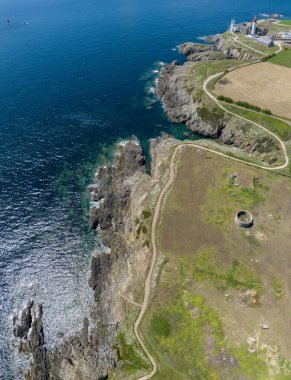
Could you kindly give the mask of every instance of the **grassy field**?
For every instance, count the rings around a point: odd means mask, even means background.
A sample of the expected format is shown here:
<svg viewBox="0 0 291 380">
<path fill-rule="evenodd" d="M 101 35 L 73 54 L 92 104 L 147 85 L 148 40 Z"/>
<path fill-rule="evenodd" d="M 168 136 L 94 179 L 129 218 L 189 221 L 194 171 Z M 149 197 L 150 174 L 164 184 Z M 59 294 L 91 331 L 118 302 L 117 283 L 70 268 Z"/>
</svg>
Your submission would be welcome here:
<svg viewBox="0 0 291 380">
<path fill-rule="evenodd" d="M 233 105 L 229 104 L 224 104 L 224 107 L 230 111 L 235 113 L 248 119 L 260 124 L 276 134 L 285 141 L 291 140 L 291 126 L 287 123 L 270 116 L 260 113 L 259 113 Z"/>
<path fill-rule="evenodd" d="M 279 53 L 275 56 L 267 61 L 275 64 L 280 65 L 290 68 L 291 68 L 291 49 L 286 49 L 288 50 L 283 50 L 283 51 Z"/>
<path fill-rule="evenodd" d="M 275 115 L 291 119 L 291 111 L 290 107 L 291 101 L 291 93 L 289 89 L 291 88 L 291 72 L 289 68 L 272 64 L 268 62 L 263 62 L 243 67 L 228 73 L 216 83 L 215 91 L 218 95 L 222 95 L 230 98 L 236 101 L 245 101 L 251 104 L 256 105 L 264 109 L 269 109 Z M 273 59 L 280 59 L 280 54 Z M 284 50 L 283 54 L 287 55 Z"/>
<path fill-rule="evenodd" d="M 249 46 L 250 47 L 255 49 L 259 51 L 264 54 L 268 54 L 269 55 L 276 52 L 278 49 L 279 48 L 275 46 L 273 47 L 268 47 L 263 45 L 252 39 L 247 36 L 241 35 L 243 34 L 238 34 L 238 41 L 239 41 Z"/>
<path fill-rule="evenodd" d="M 280 24 L 290 26 L 291 26 L 291 20 L 283 20 L 278 23 Z"/>
<path fill-rule="evenodd" d="M 270 34 L 272 35 L 282 31 L 286 31 L 290 30 L 290 26 L 281 22 L 276 23 L 272 23 L 267 21 L 263 21 L 265 22 L 260 22 L 259 26 L 263 28 L 267 28 L 268 30 L 268 34 Z"/>
<path fill-rule="evenodd" d="M 243 36 L 244 35 L 237 34 L 239 41 L 240 41 L 249 46 L 249 48 L 243 45 L 242 45 L 235 41 L 233 36 L 230 32 L 226 32 L 222 35 L 225 40 L 225 46 L 231 48 L 235 48 L 239 51 L 244 52 L 251 53 L 257 57 L 255 58 L 260 58 L 264 56 L 264 53 L 268 53 L 269 49 L 270 48 L 260 45 L 254 41 L 253 41 L 248 38 Z M 251 49 L 252 47 L 262 53 L 260 54 Z"/>
<path fill-rule="evenodd" d="M 187 147 L 182 153 L 176 180 L 166 202 L 161 221 L 159 236 L 160 253 L 168 258 L 162 270 L 153 301 L 142 325 L 142 332 L 157 360 L 159 370 L 154 379 L 244 379 L 254 380 L 274 378 L 288 379 L 291 375 L 287 361 L 286 370 L 282 368 L 291 351 L 290 314 L 290 294 L 289 274 L 291 269 L 289 257 L 290 249 L 289 233 L 291 226 L 290 180 L 262 170 L 257 170 L 215 155 Z M 256 222 L 251 230 L 240 229 L 234 222 L 235 212 L 245 207 L 253 213 Z M 259 332 L 260 338 L 257 348 L 250 354 L 247 341 L 249 337 L 256 337 Z M 260 324 L 267 319 L 270 329 L 262 331 Z M 281 347 L 280 355 L 275 347 Z"/>
</svg>

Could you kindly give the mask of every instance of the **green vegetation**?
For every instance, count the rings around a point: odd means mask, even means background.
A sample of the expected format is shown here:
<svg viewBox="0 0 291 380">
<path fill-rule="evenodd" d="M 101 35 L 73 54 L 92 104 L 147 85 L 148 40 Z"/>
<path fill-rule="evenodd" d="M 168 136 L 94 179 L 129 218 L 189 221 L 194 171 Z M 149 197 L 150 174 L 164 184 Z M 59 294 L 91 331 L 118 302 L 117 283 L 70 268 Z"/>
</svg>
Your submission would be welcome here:
<svg viewBox="0 0 291 380">
<path fill-rule="evenodd" d="M 147 219 L 151 217 L 152 215 L 152 211 L 150 210 L 144 210 L 142 214 L 144 219 Z"/>
<path fill-rule="evenodd" d="M 291 68 L 291 49 L 284 49 L 284 50 L 268 60 L 269 62 L 280 65 L 285 66 L 289 68 Z"/>
<path fill-rule="evenodd" d="M 122 370 L 127 373 L 129 373 L 148 368 L 148 363 L 140 355 L 137 350 L 136 343 L 131 343 L 131 344 L 127 342 L 125 334 L 123 332 L 119 332 L 118 336 L 118 340 L 116 346 L 118 353 L 119 360 L 123 361 L 122 362 Z"/>
<path fill-rule="evenodd" d="M 223 118 L 224 114 L 224 113 L 221 109 L 217 108 L 210 109 L 207 107 L 203 107 L 201 108 L 197 108 L 197 112 L 199 117 L 204 121 L 207 121 L 211 123 L 216 123 Z"/>
<path fill-rule="evenodd" d="M 223 34 L 223 38 L 225 39 L 225 46 L 231 48 L 231 47 L 235 48 L 240 51 L 243 51 L 254 54 L 259 58 L 260 57 L 264 54 L 272 53 L 276 51 L 278 47 L 268 47 L 260 44 L 256 41 L 251 39 L 247 36 L 238 33 L 236 36 L 239 40 L 235 41 L 233 35 L 229 32 L 227 32 Z M 283 25 L 281 28 L 284 29 Z M 258 51 L 256 51 L 252 50 L 254 49 Z M 243 43 L 244 45 L 240 44 Z"/>
<path fill-rule="evenodd" d="M 268 187 L 262 185 L 258 179 L 254 177 L 253 182 L 249 187 L 236 186 L 235 179 L 231 175 L 221 184 L 209 189 L 208 192 L 208 196 L 209 202 L 204 207 L 204 216 L 207 222 L 211 224 L 215 224 L 219 227 L 226 231 L 230 220 L 232 221 L 236 211 L 239 209 L 251 209 L 255 206 L 265 201 L 264 193 L 268 190 Z"/>
<path fill-rule="evenodd" d="M 157 314 L 152 318 L 151 323 L 151 327 L 154 332 L 159 336 L 168 337 L 170 333 L 171 329 L 171 327 L 169 321 L 161 315 L 159 314 Z"/>
<path fill-rule="evenodd" d="M 255 122 L 263 126 L 272 132 L 276 134 L 285 141 L 289 140 L 291 137 L 291 127 L 288 123 L 271 116 L 265 116 L 265 115 L 253 112 L 250 110 L 245 110 L 237 107 L 234 105 L 227 104 L 229 105 L 224 105 L 226 109 L 243 117 L 250 120 Z"/>
<path fill-rule="evenodd" d="M 248 379 L 267 379 L 268 370 L 263 360 L 255 353 L 249 353 L 246 346 L 228 346 L 225 340 L 222 323 L 216 310 L 208 306 L 202 296 L 193 294 L 187 291 L 182 291 L 170 302 L 159 308 L 157 312 L 151 318 L 148 325 L 148 334 L 151 346 L 159 360 L 160 367 L 156 379 L 163 379 L 166 374 L 168 379 L 190 379 L 194 378 L 198 380 L 211 379 L 216 380 L 222 378 L 232 378 L 238 374 L 244 376 Z M 235 364 L 227 368 L 227 374 L 220 372 L 225 363 L 222 363 L 221 354 L 223 352 L 225 356 L 231 355 L 234 359 Z M 172 326 L 164 332 L 166 333 L 158 333 L 157 326 Z M 173 371 L 176 372 L 173 378 Z"/>
<path fill-rule="evenodd" d="M 250 289 L 261 290 L 262 286 L 262 283 L 255 273 L 249 269 L 246 265 L 242 264 L 236 259 L 233 260 L 230 267 L 225 266 L 218 262 L 217 257 L 217 252 L 215 247 L 209 247 L 211 248 L 206 248 L 197 253 L 194 259 L 187 260 L 186 265 L 184 265 L 182 261 L 180 265 L 181 267 L 183 276 L 194 280 L 199 283 L 207 281 L 213 283 L 216 288 L 224 291 L 229 288 L 240 289 Z"/>
<path fill-rule="evenodd" d="M 282 285 L 278 279 L 274 279 L 272 283 L 272 288 L 276 298 L 280 299 L 281 298 L 282 298 L 284 293 L 283 292 Z"/>
<path fill-rule="evenodd" d="M 236 104 L 237 106 L 253 110 L 253 111 L 265 113 L 265 114 L 270 115 L 272 114 L 271 110 L 267 109 L 261 109 L 260 107 L 256 106 L 244 101 L 233 101 L 231 98 L 223 96 L 224 95 L 220 95 L 216 98 L 220 101 L 221 101 L 232 104 Z"/>
<path fill-rule="evenodd" d="M 213 336 L 214 340 L 213 355 L 217 355 L 225 344 L 222 324 L 216 311 L 205 304 L 205 300 L 201 297 L 187 292 L 181 292 L 177 297 L 158 311 L 151 320 L 149 334 L 154 343 L 161 354 L 167 356 L 169 365 L 197 379 L 215 379 L 216 371 L 209 365 L 205 351 L 205 342 L 206 334 Z M 165 321 L 172 327 L 167 335 L 157 334 L 153 326 L 164 325 Z"/>
<path fill-rule="evenodd" d="M 276 55 L 274 52 L 273 54 L 266 56 L 261 59 L 262 62 L 266 62 L 272 58 L 276 56 Z"/>
<path fill-rule="evenodd" d="M 136 237 L 139 238 L 141 234 L 141 233 L 146 234 L 148 233 L 150 229 L 150 225 L 152 214 L 152 210 L 148 209 L 147 209 L 143 211 L 142 216 L 142 220 L 138 219 L 136 219 L 135 223 L 139 225 L 138 226 L 136 233 Z M 149 243 L 148 240 L 146 244 L 148 247 Z"/>
<path fill-rule="evenodd" d="M 239 374 L 243 373 L 249 379 L 261 380 L 265 380 L 269 378 L 267 368 L 264 362 L 257 353 L 250 354 L 248 350 L 248 344 L 244 344 L 239 347 L 232 348 L 230 351 L 235 356 L 239 363 L 239 366 L 235 372 Z"/>
<path fill-rule="evenodd" d="M 279 24 L 291 26 L 291 20 L 283 20 L 279 22 L 281 23 Z"/>
</svg>

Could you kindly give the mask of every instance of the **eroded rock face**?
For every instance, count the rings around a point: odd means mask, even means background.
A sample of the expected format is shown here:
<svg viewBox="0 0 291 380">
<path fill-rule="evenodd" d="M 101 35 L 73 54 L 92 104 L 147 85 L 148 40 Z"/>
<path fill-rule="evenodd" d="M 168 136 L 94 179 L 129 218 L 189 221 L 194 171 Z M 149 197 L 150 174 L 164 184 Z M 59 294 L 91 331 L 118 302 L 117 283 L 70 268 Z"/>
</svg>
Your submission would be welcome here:
<svg viewBox="0 0 291 380">
<path fill-rule="evenodd" d="M 186 56 L 188 61 L 191 62 L 207 61 L 212 60 L 216 60 L 221 58 L 221 54 L 220 53 L 215 47 L 215 45 L 203 44 L 195 43 L 191 42 L 187 42 L 180 45 L 178 46 L 179 50 L 180 53 Z"/>
<path fill-rule="evenodd" d="M 14 335 L 20 339 L 19 344 L 20 351 L 31 353 L 33 359 L 28 373 L 26 377 L 27 380 L 70 380 L 74 379 L 87 380 L 97 380 L 106 379 L 110 370 L 115 367 L 118 361 L 117 352 L 114 346 L 117 336 L 119 321 L 124 311 L 123 301 L 118 293 L 120 286 L 130 278 L 128 267 L 130 261 L 136 260 L 136 251 L 127 240 L 132 228 L 131 213 L 131 194 L 134 178 L 146 172 L 145 159 L 140 145 L 135 137 L 128 141 L 117 146 L 114 165 L 99 168 L 96 175 L 97 183 L 88 188 L 92 200 L 96 205 L 91 208 L 90 217 L 91 228 L 100 228 L 103 244 L 109 248 L 105 251 L 99 250 L 92 255 L 91 266 L 91 277 L 89 283 L 94 292 L 95 303 L 90 320 L 84 315 L 83 326 L 79 333 L 78 333 L 51 350 L 46 349 L 42 318 L 45 311 L 45 306 L 39 305 L 37 311 L 33 310 L 37 306 L 31 301 L 22 313 L 20 322 L 16 317 L 14 323 Z"/>
<path fill-rule="evenodd" d="M 171 121 L 184 124 L 192 131 L 197 134 L 207 137 L 217 138 L 225 144 L 239 148 L 247 153 L 255 155 L 260 154 L 261 159 L 271 164 L 277 161 L 273 152 L 280 149 L 277 143 L 267 134 L 255 135 L 252 132 L 248 123 L 236 118 L 232 118 L 227 115 L 216 117 L 212 117 L 212 120 L 202 120 L 198 112 L 201 105 L 195 101 L 191 91 L 187 90 L 185 83 L 190 69 L 195 67 L 195 63 L 186 62 L 184 65 L 180 65 L 178 61 L 174 61 L 163 68 L 158 81 L 157 93 L 160 97 L 165 110 L 168 116 Z"/>
<path fill-rule="evenodd" d="M 224 38 L 220 36 L 216 41 L 215 44 L 215 49 L 222 52 L 226 57 L 230 59 L 243 60 L 260 59 L 260 55 L 253 51 L 247 50 L 245 50 L 243 45 L 242 44 L 240 49 L 227 43 Z"/>
<path fill-rule="evenodd" d="M 13 324 L 14 325 L 13 332 L 14 336 L 20 338 L 26 338 L 30 329 L 32 325 L 32 309 L 34 303 L 33 300 L 29 301 L 26 307 L 22 312 L 20 321 L 19 322 L 17 316 L 14 317 Z"/>
<path fill-rule="evenodd" d="M 223 121 L 218 121 L 212 124 L 204 122 L 198 115 L 197 108 L 198 110 L 198 104 L 193 99 L 192 95 L 184 88 L 185 69 L 187 64 L 181 66 L 178 61 L 175 61 L 170 64 L 166 65 L 159 78 L 157 92 L 162 101 L 169 119 L 174 122 L 186 124 L 189 129 L 198 134 L 209 137 L 219 138 L 225 125 Z"/>
</svg>

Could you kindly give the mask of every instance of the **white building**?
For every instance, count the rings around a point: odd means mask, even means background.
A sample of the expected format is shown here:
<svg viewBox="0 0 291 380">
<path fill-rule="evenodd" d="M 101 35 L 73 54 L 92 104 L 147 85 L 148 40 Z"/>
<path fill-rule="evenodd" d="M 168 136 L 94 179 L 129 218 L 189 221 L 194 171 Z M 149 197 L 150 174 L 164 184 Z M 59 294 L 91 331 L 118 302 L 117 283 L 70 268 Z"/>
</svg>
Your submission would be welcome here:
<svg viewBox="0 0 291 380">
<path fill-rule="evenodd" d="M 251 35 L 253 36 L 256 35 L 257 27 L 257 19 L 255 16 L 252 23 Z"/>
</svg>

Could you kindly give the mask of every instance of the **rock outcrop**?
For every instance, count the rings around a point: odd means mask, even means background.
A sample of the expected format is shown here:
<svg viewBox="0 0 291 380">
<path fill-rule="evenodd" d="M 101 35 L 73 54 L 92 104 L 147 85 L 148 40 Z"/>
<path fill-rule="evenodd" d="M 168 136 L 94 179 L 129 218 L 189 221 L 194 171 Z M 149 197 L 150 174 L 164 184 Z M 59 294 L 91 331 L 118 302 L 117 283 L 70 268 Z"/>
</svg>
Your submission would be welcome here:
<svg viewBox="0 0 291 380">
<path fill-rule="evenodd" d="M 273 138 L 258 129 L 255 131 L 247 122 L 237 118 L 232 117 L 227 114 L 216 113 L 209 109 L 207 103 L 205 106 L 198 100 L 196 100 L 192 93 L 198 90 L 202 91 L 202 83 L 198 89 L 187 88 L 187 81 L 190 70 L 191 76 L 195 75 L 195 67 L 196 63 L 188 62 L 181 66 L 177 60 L 164 67 L 158 80 L 157 91 L 166 112 L 171 121 L 184 124 L 193 132 L 202 136 L 215 138 L 220 140 L 224 143 L 239 148 L 245 152 L 254 155 L 261 154 L 261 159 L 269 163 L 274 163 L 276 159 L 273 152 L 281 149 Z"/>
<path fill-rule="evenodd" d="M 51 350 L 46 348 L 42 318 L 46 308 L 39 304 L 37 313 L 34 310 L 35 306 L 32 301 L 28 303 L 19 320 L 15 317 L 14 322 L 14 336 L 20 339 L 19 350 L 23 352 L 30 352 L 32 356 L 32 362 L 26 380 L 70 380 L 74 379 L 87 380 L 97 380 L 106 379 L 110 370 L 116 366 L 118 361 L 117 351 L 114 347 L 117 338 L 119 322 L 125 314 L 124 303 L 120 295 L 121 290 L 138 278 L 145 276 L 146 265 L 141 261 L 147 257 L 141 252 L 139 257 L 130 238 L 133 228 L 133 218 L 131 214 L 132 190 L 140 178 L 146 175 L 145 159 L 140 145 L 135 137 L 128 141 L 118 145 L 113 166 L 99 167 L 96 176 L 96 183 L 88 188 L 93 203 L 90 212 L 90 223 L 92 228 L 98 228 L 101 232 L 103 246 L 92 255 L 91 266 L 91 277 L 89 283 L 94 292 L 95 303 L 90 320 L 85 316 L 83 322 L 83 327 L 80 332 Z M 142 265 L 138 267 L 139 260 Z"/>
<path fill-rule="evenodd" d="M 241 60 L 253 60 L 260 59 L 260 54 L 245 47 L 234 41 L 232 37 L 224 38 L 222 34 L 218 34 L 213 36 L 206 38 L 207 44 L 201 44 L 197 43 L 189 42 L 184 43 L 178 46 L 179 52 L 187 57 L 187 61 L 192 62 L 218 60 L 223 58 Z"/>
<path fill-rule="evenodd" d="M 183 79 L 185 76 L 185 68 L 187 64 L 181 66 L 178 61 L 175 61 L 170 64 L 166 65 L 162 71 L 158 81 L 157 93 L 161 99 L 165 108 L 165 110 L 170 120 L 174 122 L 186 124 L 189 129 L 198 134 L 208 137 L 212 137 L 219 138 L 222 130 L 225 126 L 224 121 L 220 121 L 211 124 L 203 121 L 199 116 L 197 111 L 198 109 L 198 104 L 193 99 L 192 95 L 186 89 L 183 84 Z"/>
<path fill-rule="evenodd" d="M 205 61 L 221 59 L 221 54 L 215 47 L 215 45 L 206 44 L 202 44 L 190 42 L 186 42 L 181 45 L 178 46 L 179 50 L 180 53 L 186 56 L 188 61 L 192 62 Z"/>
</svg>

